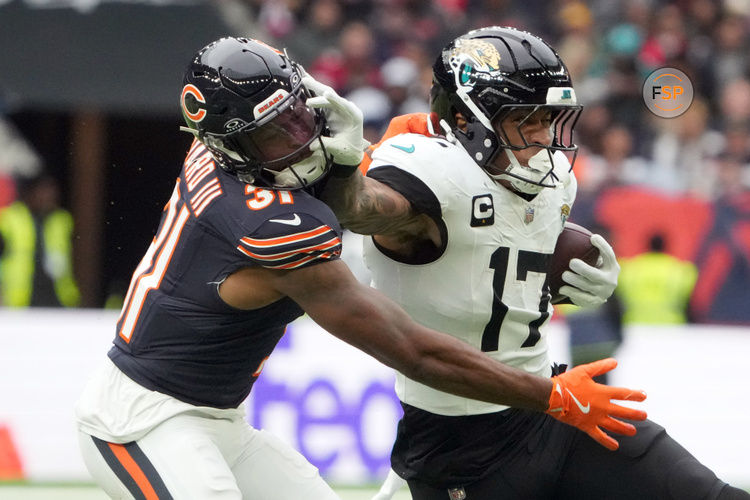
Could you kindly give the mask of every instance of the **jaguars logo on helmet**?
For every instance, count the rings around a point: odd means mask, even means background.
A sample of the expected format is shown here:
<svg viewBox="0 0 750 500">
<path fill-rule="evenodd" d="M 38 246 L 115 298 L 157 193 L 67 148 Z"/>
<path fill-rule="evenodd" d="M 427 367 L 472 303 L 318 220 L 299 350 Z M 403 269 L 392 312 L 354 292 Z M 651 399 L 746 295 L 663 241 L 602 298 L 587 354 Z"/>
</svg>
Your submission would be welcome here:
<svg viewBox="0 0 750 500">
<path fill-rule="evenodd" d="M 457 79 L 456 86 L 473 87 L 475 82 L 479 79 L 487 80 L 493 78 L 501 78 L 500 65 L 500 55 L 493 45 L 483 40 L 465 39 L 460 39 L 453 50 L 450 59 L 450 64 L 454 69 L 454 73 Z"/>
</svg>

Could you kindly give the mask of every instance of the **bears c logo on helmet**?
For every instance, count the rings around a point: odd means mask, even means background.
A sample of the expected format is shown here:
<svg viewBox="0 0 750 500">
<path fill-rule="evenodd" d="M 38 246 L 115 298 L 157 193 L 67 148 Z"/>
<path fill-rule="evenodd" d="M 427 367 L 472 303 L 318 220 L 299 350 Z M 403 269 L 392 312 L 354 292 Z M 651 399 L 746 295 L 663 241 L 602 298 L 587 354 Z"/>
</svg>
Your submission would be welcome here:
<svg viewBox="0 0 750 500">
<path fill-rule="evenodd" d="M 205 104 L 205 98 L 199 89 L 195 86 L 191 84 L 184 85 L 181 95 L 181 104 L 183 111 L 188 118 L 194 122 L 199 122 L 205 118 L 207 111 L 197 103 Z M 195 112 L 190 110 L 188 104 L 188 99 L 192 101 L 190 107 L 196 108 Z"/>
</svg>

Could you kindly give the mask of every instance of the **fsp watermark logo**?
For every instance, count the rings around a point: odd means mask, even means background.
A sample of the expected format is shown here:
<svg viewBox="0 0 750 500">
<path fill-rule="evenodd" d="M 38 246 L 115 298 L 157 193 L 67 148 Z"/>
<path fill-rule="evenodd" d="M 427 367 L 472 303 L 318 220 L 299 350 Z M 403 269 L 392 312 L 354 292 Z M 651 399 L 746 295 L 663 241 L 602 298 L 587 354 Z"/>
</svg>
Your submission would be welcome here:
<svg viewBox="0 0 750 500">
<path fill-rule="evenodd" d="M 646 79 L 643 86 L 643 99 L 648 109 L 656 115 L 665 118 L 673 118 L 681 115 L 688 109 L 693 99 L 693 86 L 686 74 L 676 68 L 660 68 L 651 73 Z"/>
</svg>

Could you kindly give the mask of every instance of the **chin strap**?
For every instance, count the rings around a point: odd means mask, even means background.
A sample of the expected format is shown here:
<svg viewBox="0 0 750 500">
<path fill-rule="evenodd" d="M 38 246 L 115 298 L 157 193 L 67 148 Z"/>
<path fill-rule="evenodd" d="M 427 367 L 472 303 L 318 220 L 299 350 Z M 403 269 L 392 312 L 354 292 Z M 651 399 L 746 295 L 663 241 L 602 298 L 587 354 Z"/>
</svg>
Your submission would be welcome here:
<svg viewBox="0 0 750 500">
<path fill-rule="evenodd" d="M 439 124 L 441 128 L 445 135 L 446 139 L 450 142 L 454 144 L 458 144 L 458 141 L 449 124 L 445 119 L 440 119 Z M 428 123 L 432 123 L 429 121 L 428 119 Z"/>
</svg>

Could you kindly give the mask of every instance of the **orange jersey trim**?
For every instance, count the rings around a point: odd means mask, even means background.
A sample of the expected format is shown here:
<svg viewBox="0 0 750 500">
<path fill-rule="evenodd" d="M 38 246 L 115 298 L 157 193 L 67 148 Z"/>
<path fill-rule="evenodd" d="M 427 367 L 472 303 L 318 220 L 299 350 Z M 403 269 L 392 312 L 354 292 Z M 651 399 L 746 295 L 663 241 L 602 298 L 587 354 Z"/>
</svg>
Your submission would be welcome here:
<svg viewBox="0 0 750 500">
<path fill-rule="evenodd" d="M 326 225 L 314 229 L 282 237 L 265 239 L 256 239 L 248 237 L 243 237 L 240 241 L 246 245 L 252 247 L 264 248 L 291 243 L 319 236 L 329 231 L 333 230 Z"/>
<path fill-rule="evenodd" d="M 283 252 L 274 254 L 264 255 L 254 253 L 240 246 L 237 247 L 241 252 L 250 257 L 262 260 L 274 261 L 283 259 L 300 253 L 318 250 L 326 250 L 342 243 L 338 237 L 334 237 L 325 242 L 320 244 L 298 249 L 293 251 Z"/>
</svg>

